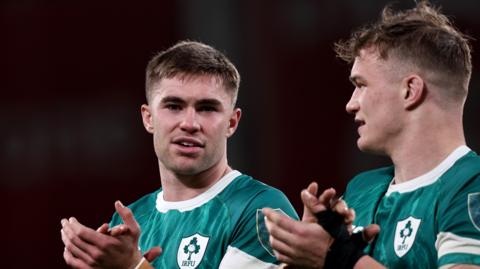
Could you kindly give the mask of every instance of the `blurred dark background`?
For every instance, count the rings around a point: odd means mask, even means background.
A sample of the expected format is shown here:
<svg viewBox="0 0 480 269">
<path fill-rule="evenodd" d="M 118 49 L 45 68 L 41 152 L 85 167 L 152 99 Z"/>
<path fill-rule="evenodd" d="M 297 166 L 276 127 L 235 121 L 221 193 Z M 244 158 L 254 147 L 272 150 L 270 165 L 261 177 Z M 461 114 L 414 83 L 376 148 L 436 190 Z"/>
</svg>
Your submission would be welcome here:
<svg viewBox="0 0 480 269">
<path fill-rule="evenodd" d="M 360 153 L 356 147 L 356 130 L 351 117 L 343 110 L 353 88 L 348 81 L 349 67 L 336 58 L 333 51 L 333 41 L 348 37 L 352 29 L 376 19 L 381 9 L 388 2 L 379 0 L 359 1 L 352 0 L 324 1 L 315 0 L 239 1 L 212 0 L 204 1 L 67 1 L 3 0 L 0 5 L 1 100 L 0 111 L 0 166 L 1 238 L 2 268 L 42 268 L 65 268 L 62 256 L 63 246 L 60 239 L 60 218 L 73 216 L 92 227 L 108 222 L 116 199 L 129 203 L 159 187 L 158 169 L 150 136 L 143 129 L 139 109 L 144 100 L 144 67 L 152 55 L 182 39 L 198 40 L 209 44 L 226 53 L 237 66 L 242 76 L 239 105 L 244 111 L 239 130 L 229 143 L 229 159 L 232 166 L 284 191 L 302 214 L 299 193 L 312 180 L 318 181 L 322 189 L 333 186 L 342 192 L 349 179 L 358 172 L 385 164 L 389 160 Z M 475 150 L 480 150 L 478 115 L 480 74 L 479 41 L 473 40 L 474 73 L 465 115 L 465 126 L 468 145 Z M 451 15 L 460 29 L 475 38 L 480 36 L 480 5 L 475 0 L 433 1 L 443 6 L 444 12 Z M 414 1 L 398 1 L 398 7 L 412 7 Z"/>
</svg>

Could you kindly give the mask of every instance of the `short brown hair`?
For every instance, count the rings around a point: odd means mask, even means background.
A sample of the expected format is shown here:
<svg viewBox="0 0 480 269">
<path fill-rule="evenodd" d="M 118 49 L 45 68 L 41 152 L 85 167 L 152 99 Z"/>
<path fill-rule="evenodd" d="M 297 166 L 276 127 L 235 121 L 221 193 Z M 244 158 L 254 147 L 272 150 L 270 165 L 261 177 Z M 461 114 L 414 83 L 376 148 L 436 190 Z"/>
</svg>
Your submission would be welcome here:
<svg viewBox="0 0 480 269">
<path fill-rule="evenodd" d="M 222 80 L 225 89 L 231 93 L 232 99 L 232 103 L 235 104 L 240 83 L 240 76 L 236 68 L 226 56 L 219 51 L 210 46 L 199 42 L 189 41 L 181 41 L 173 46 L 155 55 L 149 62 L 146 69 L 146 97 L 149 101 L 153 85 L 165 78 L 172 78 L 178 75 L 185 76 L 194 75 L 210 75 L 215 76 Z"/>
<path fill-rule="evenodd" d="M 336 55 L 351 64 L 363 49 L 375 48 L 381 59 L 387 60 L 389 55 L 412 64 L 418 68 L 433 73 L 437 83 L 455 84 L 456 88 L 461 88 L 457 91 L 448 93 L 450 95 L 462 98 L 466 96 L 472 70 L 470 45 L 467 37 L 455 28 L 447 17 L 441 13 L 439 9 L 432 6 L 426 1 L 420 1 L 414 8 L 404 11 L 394 12 L 390 6 L 385 7 L 379 20 L 375 23 L 359 29 L 351 35 L 350 39 L 335 43 Z"/>
</svg>

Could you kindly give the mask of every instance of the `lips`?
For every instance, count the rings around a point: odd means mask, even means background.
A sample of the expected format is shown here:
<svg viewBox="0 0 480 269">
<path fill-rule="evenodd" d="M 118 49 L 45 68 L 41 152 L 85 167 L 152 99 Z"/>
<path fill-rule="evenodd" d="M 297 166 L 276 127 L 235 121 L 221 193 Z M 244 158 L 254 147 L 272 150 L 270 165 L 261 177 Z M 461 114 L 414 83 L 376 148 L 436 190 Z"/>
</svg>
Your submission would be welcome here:
<svg viewBox="0 0 480 269">
<path fill-rule="evenodd" d="M 201 140 L 191 137 L 178 137 L 176 138 L 171 142 L 182 147 L 191 148 L 204 148 L 205 145 L 204 144 Z"/>
<path fill-rule="evenodd" d="M 357 131 L 359 134 L 360 136 L 360 133 L 363 125 L 364 126 L 366 124 L 365 121 L 358 118 L 354 118 L 356 119 L 354 121 L 357 126 Z"/>
<path fill-rule="evenodd" d="M 365 121 L 361 120 L 362 119 L 355 118 L 355 121 L 354 119 L 355 124 L 356 124 L 360 127 L 364 125 L 365 125 Z"/>
</svg>

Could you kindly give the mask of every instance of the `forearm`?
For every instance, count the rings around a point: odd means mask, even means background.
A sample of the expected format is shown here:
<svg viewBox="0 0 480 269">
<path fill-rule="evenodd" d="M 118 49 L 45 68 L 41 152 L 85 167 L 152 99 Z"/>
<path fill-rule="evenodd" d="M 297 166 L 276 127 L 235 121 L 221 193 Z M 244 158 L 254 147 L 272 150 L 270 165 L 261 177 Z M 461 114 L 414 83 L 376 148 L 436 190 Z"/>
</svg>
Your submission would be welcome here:
<svg viewBox="0 0 480 269">
<path fill-rule="evenodd" d="M 363 257 L 359 259 L 357 263 L 355 264 L 354 269 L 382 269 L 386 268 L 371 257 L 366 255 L 363 256 Z"/>
</svg>

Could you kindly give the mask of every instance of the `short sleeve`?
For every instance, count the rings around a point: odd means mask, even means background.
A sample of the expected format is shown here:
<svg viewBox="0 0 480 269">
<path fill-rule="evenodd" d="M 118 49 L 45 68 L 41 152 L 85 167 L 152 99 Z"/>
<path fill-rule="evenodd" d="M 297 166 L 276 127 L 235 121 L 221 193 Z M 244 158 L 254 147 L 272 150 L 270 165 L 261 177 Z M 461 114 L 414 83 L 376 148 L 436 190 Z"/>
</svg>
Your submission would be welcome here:
<svg viewBox="0 0 480 269">
<path fill-rule="evenodd" d="M 437 215 L 438 221 L 438 231 L 436 243 L 436 247 L 438 252 L 438 262 L 439 267 L 453 264 L 480 264 L 480 176 L 476 176 L 457 188 L 448 190 L 448 192 L 440 202 Z"/>
<path fill-rule="evenodd" d="M 268 233 L 264 225 L 264 218 L 261 209 L 267 207 L 280 211 L 295 219 L 299 219 L 293 207 L 283 193 L 273 188 L 269 188 L 258 193 L 252 198 L 248 202 L 244 207 L 235 222 L 231 241 L 228 247 L 227 252 L 221 262 L 220 268 L 276 268 L 277 261 L 274 255 L 268 240 Z"/>
</svg>

